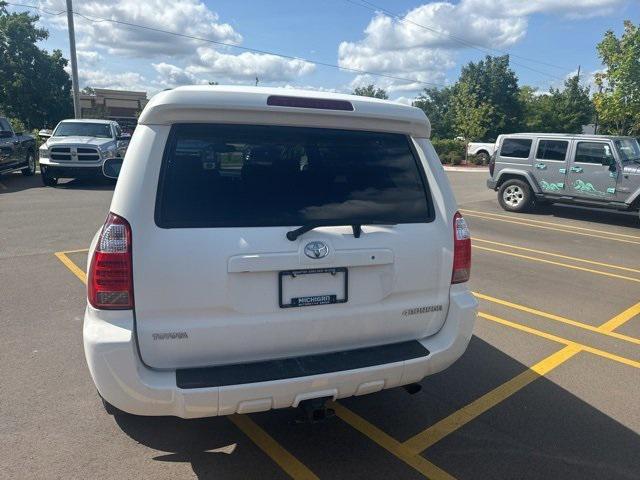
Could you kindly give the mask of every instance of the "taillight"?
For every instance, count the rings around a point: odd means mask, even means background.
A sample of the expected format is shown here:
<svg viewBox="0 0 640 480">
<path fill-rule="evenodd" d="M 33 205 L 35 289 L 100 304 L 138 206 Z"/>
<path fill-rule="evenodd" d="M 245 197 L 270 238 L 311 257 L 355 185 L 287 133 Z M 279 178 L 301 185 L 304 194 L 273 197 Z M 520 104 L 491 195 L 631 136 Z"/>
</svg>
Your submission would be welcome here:
<svg viewBox="0 0 640 480">
<path fill-rule="evenodd" d="M 451 284 L 462 283 L 468 281 L 470 276 L 471 262 L 471 241 L 470 232 L 466 221 L 459 212 L 456 212 L 453 219 L 454 235 L 454 255 Z"/>
<path fill-rule="evenodd" d="M 91 263 L 88 278 L 88 299 L 91 305 L 98 309 L 133 309 L 133 289 L 131 243 L 131 229 L 129 224 L 125 219 L 110 212 L 100 234 Z"/>
</svg>

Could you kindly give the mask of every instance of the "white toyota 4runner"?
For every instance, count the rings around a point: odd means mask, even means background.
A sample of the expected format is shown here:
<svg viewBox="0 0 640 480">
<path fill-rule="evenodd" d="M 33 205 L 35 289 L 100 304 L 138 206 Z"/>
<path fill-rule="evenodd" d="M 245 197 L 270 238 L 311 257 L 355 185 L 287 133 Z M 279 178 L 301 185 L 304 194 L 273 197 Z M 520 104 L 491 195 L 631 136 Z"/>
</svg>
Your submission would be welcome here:
<svg viewBox="0 0 640 480">
<path fill-rule="evenodd" d="M 107 220 L 92 242 L 89 255 L 88 298 L 84 324 L 84 347 L 90 372 L 108 411 L 120 410 L 139 415 L 171 415 L 187 418 L 254 412 L 364 394 L 413 383 L 448 367 L 464 353 L 472 334 L 478 304 L 468 287 L 471 247 L 468 226 L 459 213 L 447 179 L 430 141 L 430 123 L 420 109 L 371 98 L 293 90 L 217 86 L 177 88 L 157 94 L 143 110 L 125 158 L 105 161 L 105 175 L 119 177 Z"/>
</svg>

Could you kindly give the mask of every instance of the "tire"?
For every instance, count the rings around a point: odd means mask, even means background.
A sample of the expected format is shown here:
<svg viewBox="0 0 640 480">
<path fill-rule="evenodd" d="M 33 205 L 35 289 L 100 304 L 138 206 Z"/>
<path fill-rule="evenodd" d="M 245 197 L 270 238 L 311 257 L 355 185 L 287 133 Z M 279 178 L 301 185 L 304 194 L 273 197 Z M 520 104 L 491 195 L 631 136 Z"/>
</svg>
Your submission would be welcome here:
<svg viewBox="0 0 640 480">
<path fill-rule="evenodd" d="M 41 166 L 41 179 L 44 186 L 48 186 L 53 187 L 57 185 L 57 183 L 58 179 L 50 175 L 47 171 L 46 167 Z"/>
<path fill-rule="evenodd" d="M 484 166 L 488 164 L 490 160 L 490 156 L 487 152 L 483 151 L 476 153 L 476 158 L 480 160 Z"/>
<path fill-rule="evenodd" d="M 529 185 L 526 181 L 516 179 L 512 179 L 504 182 L 500 187 L 498 193 L 498 200 L 502 208 L 507 211 L 514 212 L 523 212 L 532 208 L 534 204 L 533 194 Z"/>
<path fill-rule="evenodd" d="M 26 159 L 27 161 L 27 167 L 22 169 L 21 171 L 24 176 L 32 176 L 35 174 L 36 168 L 36 164 L 35 155 L 32 151 L 28 152 Z"/>
</svg>

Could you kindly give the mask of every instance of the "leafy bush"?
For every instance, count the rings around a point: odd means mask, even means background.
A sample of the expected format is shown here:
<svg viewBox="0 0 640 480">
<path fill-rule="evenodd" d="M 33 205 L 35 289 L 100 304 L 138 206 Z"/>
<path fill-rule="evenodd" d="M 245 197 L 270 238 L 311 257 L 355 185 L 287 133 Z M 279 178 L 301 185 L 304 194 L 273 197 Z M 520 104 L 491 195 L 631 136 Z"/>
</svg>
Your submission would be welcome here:
<svg viewBox="0 0 640 480">
<path fill-rule="evenodd" d="M 11 117 L 8 119 L 14 131 L 15 132 L 19 132 L 28 133 L 26 128 L 24 124 L 21 120 L 16 118 Z"/>
<path fill-rule="evenodd" d="M 441 160 L 442 163 L 460 164 L 464 158 L 465 154 L 465 145 L 463 141 L 452 139 L 441 139 L 433 138 L 432 143 Z"/>
</svg>

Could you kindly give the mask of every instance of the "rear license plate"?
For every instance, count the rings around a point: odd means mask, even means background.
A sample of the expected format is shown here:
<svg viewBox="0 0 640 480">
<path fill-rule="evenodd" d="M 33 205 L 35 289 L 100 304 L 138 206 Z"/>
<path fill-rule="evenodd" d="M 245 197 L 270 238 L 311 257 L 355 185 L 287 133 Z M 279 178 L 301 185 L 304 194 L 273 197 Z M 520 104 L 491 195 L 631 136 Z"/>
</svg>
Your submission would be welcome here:
<svg viewBox="0 0 640 480">
<path fill-rule="evenodd" d="M 348 301 L 348 270 L 343 267 L 330 268 L 279 271 L 279 302 L 280 308 L 286 308 L 343 303 Z"/>
</svg>

